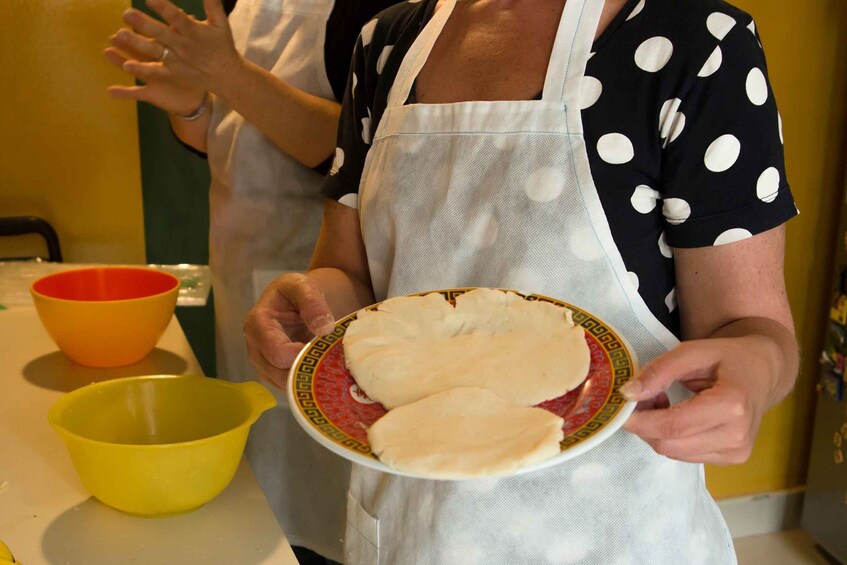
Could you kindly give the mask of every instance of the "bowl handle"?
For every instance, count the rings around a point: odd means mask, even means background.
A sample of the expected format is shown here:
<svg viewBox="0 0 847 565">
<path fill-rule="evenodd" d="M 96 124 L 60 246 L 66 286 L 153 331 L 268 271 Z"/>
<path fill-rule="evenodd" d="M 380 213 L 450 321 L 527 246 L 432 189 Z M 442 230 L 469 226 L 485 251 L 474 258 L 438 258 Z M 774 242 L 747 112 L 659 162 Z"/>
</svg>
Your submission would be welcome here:
<svg viewBox="0 0 847 565">
<path fill-rule="evenodd" d="M 255 421 L 266 411 L 276 406 L 277 402 L 272 393 L 259 383 L 254 381 L 246 381 L 238 385 L 241 392 L 249 402 L 251 407 L 251 419 Z"/>
</svg>

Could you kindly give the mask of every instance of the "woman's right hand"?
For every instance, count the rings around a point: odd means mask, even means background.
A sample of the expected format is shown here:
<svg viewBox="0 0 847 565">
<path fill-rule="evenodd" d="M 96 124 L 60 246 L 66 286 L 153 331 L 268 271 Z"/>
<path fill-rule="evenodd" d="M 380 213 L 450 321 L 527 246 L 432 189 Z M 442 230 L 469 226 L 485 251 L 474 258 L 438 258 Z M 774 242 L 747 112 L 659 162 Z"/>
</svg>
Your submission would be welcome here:
<svg viewBox="0 0 847 565">
<path fill-rule="evenodd" d="M 334 318 L 319 286 L 305 274 L 289 273 L 279 277 L 270 283 L 248 315 L 244 325 L 244 334 L 249 358 L 263 380 L 280 388 L 285 389 L 289 369 L 306 342 L 316 335 L 328 335 L 334 328 Z"/>
<path fill-rule="evenodd" d="M 152 104 L 169 113 L 181 115 L 191 114 L 203 103 L 205 90 L 184 86 L 166 78 L 146 76 L 143 84 L 130 86 L 116 85 L 108 87 L 108 93 L 115 98 L 138 100 Z M 112 46 L 103 51 L 106 59 L 119 68 L 124 69 L 124 64 L 128 61 L 137 61 L 147 63 L 157 63 L 163 52 L 163 47 L 156 41 L 124 28 L 109 38 Z"/>
</svg>

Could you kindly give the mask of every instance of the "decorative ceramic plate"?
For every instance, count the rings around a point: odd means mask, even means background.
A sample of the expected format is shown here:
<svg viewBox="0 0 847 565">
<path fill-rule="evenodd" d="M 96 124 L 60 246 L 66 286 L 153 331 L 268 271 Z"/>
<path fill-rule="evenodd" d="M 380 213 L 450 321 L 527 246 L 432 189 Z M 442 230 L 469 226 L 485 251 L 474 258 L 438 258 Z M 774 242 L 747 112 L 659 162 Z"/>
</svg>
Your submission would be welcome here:
<svg viewBox="0 0 847 565">
<path fill-rule="evenodd" d="M 413 476 L 389 467 L 372 454 L 367 439 L 367 428 L 387 412 L 382 405 L 370 399 L 357 384 L 345 366 L 343 340 L 346 329 L 356 317 L 355 313 L 336 323 L 334 331 L 329 335 L 316 338 L 306 345 L 293 363 L 288 384 L 288 398 L 295 418 L 310 436 L 335 453 L 353 462 L 388 473 Z M 546 302 L 572 310 L 574 323 L 583 327 L 591 358 L 588 376 L 580 386 L 564 395 L 536 405 L 562 417 L 564 436 L 559 454 L 530 467 L 521 469 L 519 473 L 540 469 L 574 457 L 599 444 L 620 428 L 635 408 L 635 403 L 626 401 L 618 389 L 637 372 L 637 360 L 621 336 L 607 324 L 590 313 L 570 304 L 544 296 L 511 291 L 527 300 Z M 473 288 L 436 290 L 450 301 Z M 376 309 L 379 303 L 367 308 Z"/>
</svg>

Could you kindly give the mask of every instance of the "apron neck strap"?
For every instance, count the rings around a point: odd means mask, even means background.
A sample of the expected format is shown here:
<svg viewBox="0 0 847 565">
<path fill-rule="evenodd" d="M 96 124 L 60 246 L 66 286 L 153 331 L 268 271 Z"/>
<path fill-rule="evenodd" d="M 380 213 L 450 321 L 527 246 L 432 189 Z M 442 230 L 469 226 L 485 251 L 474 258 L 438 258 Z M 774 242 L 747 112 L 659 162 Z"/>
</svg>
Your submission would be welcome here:
<svg viewBox="0 0 847 565">
<path fill-rule="evenodd" d="M 605 0 L 567 0 L 562 14 L 546 74 L 542 99 L 546 101 L 577 105 L 579 93 L 579 82 L 583 75 Z M 408 98 L 415 81 L 456 5 L 457 0 L 448 0 L 433 16 L 416 39 L 404 58 L 388 97 L 388 108 L 403 105 Z"/>
<path fill-rule="evenodd" d="M 594 38 L 605 0 L 567 0 L 563 12 L 551 54 L 544 85 L 542 100 L 578 107 L 579 87 L 592 47 Z"/>
<path fill-rule="evenodd" d="M 387 108 L 402 106 L 408 98 L 417 76 L 424 65 L 437 39 L 440 35 L 449 17 L 456 6 L 457 0 L 448 0 L 435 13 L 418 36 L 403 59 L 394 83 L 389 92 Z"/>
</svg>

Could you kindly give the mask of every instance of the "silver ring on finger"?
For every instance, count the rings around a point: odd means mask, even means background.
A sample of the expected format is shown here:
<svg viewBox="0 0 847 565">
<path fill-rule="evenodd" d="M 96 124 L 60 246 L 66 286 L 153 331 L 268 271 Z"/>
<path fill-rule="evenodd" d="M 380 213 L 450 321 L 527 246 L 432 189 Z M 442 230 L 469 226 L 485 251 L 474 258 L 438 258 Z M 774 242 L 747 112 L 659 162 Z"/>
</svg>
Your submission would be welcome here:
<svg viewBox="0 0 847 565">
<path fill-rule="evenodd" d="M 162 53 L 161 54 L 158 59 L 159 62 L 163 62 L 164 63 L 169 53 L 169 49 L 167 47 L 163 47 Z"/>
</svg>

